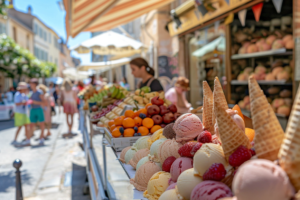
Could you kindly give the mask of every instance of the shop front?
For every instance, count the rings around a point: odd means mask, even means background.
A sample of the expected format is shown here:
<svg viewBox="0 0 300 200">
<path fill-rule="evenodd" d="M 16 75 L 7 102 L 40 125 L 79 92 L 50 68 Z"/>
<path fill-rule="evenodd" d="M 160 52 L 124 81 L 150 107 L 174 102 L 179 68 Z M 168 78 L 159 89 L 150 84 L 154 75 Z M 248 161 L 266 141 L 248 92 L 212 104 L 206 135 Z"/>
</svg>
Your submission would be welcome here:
<svg viewBox="0 0 300 200">
<path fill-rule="evenodd" d="M 218 76 L 221 81 L 228 103 L 233 104 L 238 104 L 242 109 L 244 114 L 250 116 L 250 107 L 248 85 L 248 77 L 253 75 L 260 85 L 281 122 L 281 125 L 285 128 L 295 94 L 297 83 L 297 65 L 294 58 L 295 53 L 294 48 L 298 30 L 295 17 L 297 12 L 296 6 L 298 2 L 293 0 L 283 1 L 278 0 L 270 1 L 257 0 L 251 1 L 244 0 L 240 1 L 231 0 L 229 1 L 210 1 L 203 4 L 197 3 L 199 1 L 189 1 L 190 4 L 186 3 L 172 11 L 173 21 L 168 24 L 169 32 L 171 36 L 179 36 L 181 44 L 184 48 L 180 48 L 179 57 L 179 62 L 183 62 L 186 67 L 186 76 L 190 79 L 191 91 L 189 95 L 190 101 L 194 107 L 203 104 L 198 100 L 203 98 L 202 89 L 202 83 L 205 79 L 213 90 L 213 77 Z"/>
</svg>

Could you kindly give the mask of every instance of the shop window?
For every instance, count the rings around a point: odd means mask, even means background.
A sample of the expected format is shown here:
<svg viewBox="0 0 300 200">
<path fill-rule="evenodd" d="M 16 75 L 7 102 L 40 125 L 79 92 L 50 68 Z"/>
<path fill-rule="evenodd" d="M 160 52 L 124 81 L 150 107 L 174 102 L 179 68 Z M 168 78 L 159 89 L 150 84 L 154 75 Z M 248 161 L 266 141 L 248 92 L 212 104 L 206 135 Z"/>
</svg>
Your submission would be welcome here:
<svg viewBox="0 0 300 200">
<path fill-rule="evenodd" d="M 16 27 L 13 27 L 13 38 L 16 43 L 17 41 L 17 32 Z"/>
<path fill-rule="evenodd" d="M 27 34 L 26 37 L 26 47 L 29 51 L 30 47 L 30 40 L 29 42 L 30 38 L 29 34 Z"/>
</svg>

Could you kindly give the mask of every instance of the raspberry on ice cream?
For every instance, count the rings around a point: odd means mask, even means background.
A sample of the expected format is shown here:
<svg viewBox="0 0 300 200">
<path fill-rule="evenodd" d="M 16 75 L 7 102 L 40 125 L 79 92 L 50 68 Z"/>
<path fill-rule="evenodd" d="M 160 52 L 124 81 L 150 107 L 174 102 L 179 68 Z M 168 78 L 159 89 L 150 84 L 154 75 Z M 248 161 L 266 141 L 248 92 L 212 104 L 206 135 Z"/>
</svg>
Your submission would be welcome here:
<svg viewBox="0 0 300 200">
<path fill-rule="evenodd" d="M 212 141 L 212 136 L 210 132 L 206 130 L 202 132 L 198 135 L 197 141 L 203 143 L 211 143 Z"/>
<path fill-rule="evenodd" d="M 174 162 L 176 159 L 174 156 L 170 156 L 172 157 L 168 157 L 167 160 L 166 158 L 162 165 L 162 170 L 166 172 L 170 172 L 171 167 Z"/>
<path fill-rule="evenodd" d="M 236 150 L 229 158 L 229 164 L 234 167 L 237 167 L 241 165 L 248 160 L 250 160 L 252 156 L 251 152 L 246 147 L 241 145 L 242 146 L 239 146 Z"/>
<path fill-rule="evenodd" d="M 189 113 L 186 114 L 182 115 L 176 120 L 176 121 L 173 127 L 174 130 L 176 134 L 176 141 L 182 143 L 184 143 L 192 140 L 197 137 L 199 133 L 203 131 L 203 126 L 201 121 L 197 115 Z"/>
<path fill-rule="evenodd" d="M 229 187 L 223 183 L 215 181 L 204 181 L 200 183 L 199 183 L 193 190 L 190 197 L 190 200 L 216 200 L 221 199 L 224 197 L 232 197 L 232 193 Z"/>
<path fill-rule="evenodd" d="M 205 172 L 203 176 L 203 180 L 209 180 L 220 181 L 225 177 L 227 172 L 223 164 L 221 163 L 216 163 L 214 164 Z"/>
<path fill-rule="evenodd" d="M 187 143 L 180 147 L 178 150 L 179 155 L 183 157 L 191 157 L 191 158 L 193 157 L 195 152 L 192 154 L 192 151 L 194 147 L 197 143 L 196 141 L 191 141 Z"/>
</svg>

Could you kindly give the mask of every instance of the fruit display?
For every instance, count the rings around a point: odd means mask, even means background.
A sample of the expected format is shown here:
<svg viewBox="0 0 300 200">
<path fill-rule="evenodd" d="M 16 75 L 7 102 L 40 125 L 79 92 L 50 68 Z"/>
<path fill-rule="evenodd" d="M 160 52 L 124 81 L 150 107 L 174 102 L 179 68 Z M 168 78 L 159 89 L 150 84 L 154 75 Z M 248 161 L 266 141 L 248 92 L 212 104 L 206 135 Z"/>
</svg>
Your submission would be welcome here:
<svg viewBox="0 0 300 200">
<path fill-rule="evenodd" d="M 218 79 L 215 79 L 215 89 L 213 95 L 213 106 L 204 103 L 203 108 L 206 121 L 202 122 L 196 115 L 192 114 L 183 115 L 163 129 L 155 132 L 152 137 L 147 136 L 140 138 L 139 147 L 145 150 L 137 150 L 136 145 L 123 149 L 120 156 L 123 165 L 131 165 L 136 169 L 135 176 L 129 181 L 137 190 L 143 192 L 143 196 L 148 199 L 168 200 L 173 199 L 209 200 L 226 199 L 254 199 L 262 200 L 267 199 L 286 200 L 293 199 L 295 192 L 300 189 L 300 180 L 298 174 L 297 161 L 300 145 L 295 139 L 299 134 L 298 130 L 300 126 L 290 122 L 285 135 L 271 106 L 254 78 L 249 78 L 249 84 L 251 112 L 253 117 L 253 129 L 245 127 L 244 117 L 238 105 L 232 109 L 228 109 L 226 100 Z M 299 90 L 291 117 L 294 122 L 300 121 L 297 109 L 300 104 L 300 92 Z M 215 134 L 208 131 L 213 125 Z M 211 98 L 205 95 L 203 101 L 207 102 L 206 98 Z M 275 163 L 279 158 L 279 165 Z M 213 123 L 208 123 L 210 119 Z M 149 151 L 150 155 L 146 155 Z"/>
<path fill-rule="evenodd" d="M 125 115 L 114 118 L 114 121 L 110 121 L 102 122 L 108 124 L 110 130 L 113 137 L 117 138 L 121 136 L 125 137 L 142 136 L 148 135 L 149 133 L 152 134 L 156 131 L 160 129 L 173 122 L 181 115 L 177 113 L 177 107 L 172 104 L 168 106 L 163 99 L 157 96 L 151 98 L 151 103 L 148 103 L 145 107 L 136 111 L 130 110 L 125 111 Z"/>
<path fill-rule="evenodd" d="M 146 86 L 140 89 L 137 89 L 134 94 L 133 98 L 139 106 L 144 107 L 149 103 L 150 103 L 152 98 L 157 97 L 158 97 L 163 100 L 168 105 L 172 104 L 171 103 L 169 100 L 165 99 L 165 94 L 164 92 L 158 93 L 160 92 L 150 92 L 150 88 Z"/>
</svg>

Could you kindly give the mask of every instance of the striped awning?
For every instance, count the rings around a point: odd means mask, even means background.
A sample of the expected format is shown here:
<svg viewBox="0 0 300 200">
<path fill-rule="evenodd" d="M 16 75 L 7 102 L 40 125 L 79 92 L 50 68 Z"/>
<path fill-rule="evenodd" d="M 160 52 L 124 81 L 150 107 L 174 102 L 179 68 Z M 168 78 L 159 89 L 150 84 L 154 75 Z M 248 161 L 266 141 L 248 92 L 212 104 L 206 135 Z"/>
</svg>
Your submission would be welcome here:
<svg viewBox="0 0 300 200">
<path fill-rule="evenodd" d="M 150 11 L 158 8 L 168 4 L 175 0 L 63 0 L 66 13 L 66 27 L 67 37 L 70 36 L 74 37 L 83 31 L 97 32 L 98 31 L 106 31 L 114 28 L 120 25 L 125 24 L 133 20 Z"/>
</svg>

